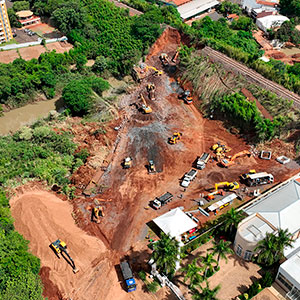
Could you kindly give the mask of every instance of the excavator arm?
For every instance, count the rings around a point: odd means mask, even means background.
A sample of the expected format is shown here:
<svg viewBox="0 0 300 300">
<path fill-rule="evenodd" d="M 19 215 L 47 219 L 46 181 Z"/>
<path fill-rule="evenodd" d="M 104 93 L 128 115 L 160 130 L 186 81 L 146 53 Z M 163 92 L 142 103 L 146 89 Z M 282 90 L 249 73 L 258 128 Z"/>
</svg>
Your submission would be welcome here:
<svg viewBox="0 0 300 300">
<path fill-rule="evenodd" d="M 74 273 L 76 273 L 80 270 L 77 269 L 73 260 L 65 248 L 61 246 L 59 246 L 59 247 L 61 251 L 62 255 L 66 261 L 70 264 L 72 268 Z M 63 255 L 65 254 L 67 257 L 67 258 Z"/>
</svg>

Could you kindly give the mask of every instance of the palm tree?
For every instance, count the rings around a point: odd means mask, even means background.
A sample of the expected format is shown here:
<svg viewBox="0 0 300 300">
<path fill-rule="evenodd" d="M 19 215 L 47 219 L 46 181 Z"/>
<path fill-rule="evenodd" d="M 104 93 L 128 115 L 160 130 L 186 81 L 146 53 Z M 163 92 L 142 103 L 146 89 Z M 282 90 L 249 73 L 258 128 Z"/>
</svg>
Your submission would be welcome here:
<svg viewBox="0 0 300 300">
<path fill-rule="evenodd" d="M 195 289 L 192 291 L 193 293 L 192 299 L 197 300 L 218 300 L 218 298 L 216 296 L 220 289 L 221 288 L 220 285 L 219 285 L 212 289 L 209 287 L 209 283 L 207 281 L 206 283 L 206 287 L 202 288 L 201 287 L 202 291 L 200 293 L 199 291 Z"/>
<path fill-rule="evenodd" d="M 258 242 L 258 244 L 254 250 L 254 251 L 258 251 L 258 252 L 257 262 L 260 263 L 267 264 L 265 265 L 270 266 L 274 264 L 280 258 L 277 256 L 275 256 L 276 252 L 277 241 L 275 235 L 270 233 L 267 233 L 265 238 L 262 240 Z"/>
<path fill-rule="evenodd" d="M 225 241 L 221 239 L 219 242 L 213 241 L 213 247 L 208 250 L 214 251 L 212 253 L 217 255 L 217 264 L 216 268 L 218 268 L 220 259 L 225 259 L 226 263 L 227 263 L 228 260 L 226 255 L 234 253 L 232 252 L 234 251 L 230 248 L 230 244 L 232 244 L 228 241 Z"/>
<path fill-rule="evenodd" d="M 280 260 L 283 256 L 283 253 L 284 249 L 288 247 L 292 247 L 292 244 L 295 242 L 292 240 L 292 236 L 288 231 L 288 229 L 282 230 L 284 229 L 279 229 L 276 236 L 276 244 L 277 242 L 276 249 L 276 256 L 280 256 L 279 257 Z"/>
<path fill-rule="evenodd" d="M 194 288 L 197 285 L 203 281 L 203 277 L 200 275 L 200 271 L 201 273 L 203 269 L 197 265 L 197 263 L 198 259 L 196 257 L 192 262 L 191 264 L 187 264 L 186 266 L 181 269 L 181 271 L 185 273 L 184 282 L 186 282 L 189 278 L 190 282 L 190 288 Z"/>
<path fill-rule="evenodd" d="M 152 253 L 152 257 L 156 264 L 159 271 L 160 271 L 167 275 L 173 275 L 175 272 L 176 267 L 176 263 L 179 259 L 180 250 L 179 249 L 179 243 L 175 239 L 170 237 L 170 236 L 163 233 L 162 232 L 161 238 L 158 242 L 154 244 L 153 249 L 154 247 L 154 252 Z"/>
<path fill-rule="evenodd" d="M 216 261 L 213 257 L 213 254 L 211 253 L 207 253 L 206 256 L 201 258 L 201 261 L 203 265 L 204 271 L 205 269 L 204 274 L 204 279 L 206 278 L 208 270 L 213 271 L 213 267 L 212 264 L 217 262 Z"/>
<path fill-rule="evenodd" d="M 229 231 L 230 236 L 232 235 L 233 229 L 236 229 L 239 223 L 243 218 L 242 212 L 237 210 L 233 208 L 232 208 L 225 214 L 225 218 L 223 223 L 224 227 L 224 229 L 227 233 Z"/>
</svg>

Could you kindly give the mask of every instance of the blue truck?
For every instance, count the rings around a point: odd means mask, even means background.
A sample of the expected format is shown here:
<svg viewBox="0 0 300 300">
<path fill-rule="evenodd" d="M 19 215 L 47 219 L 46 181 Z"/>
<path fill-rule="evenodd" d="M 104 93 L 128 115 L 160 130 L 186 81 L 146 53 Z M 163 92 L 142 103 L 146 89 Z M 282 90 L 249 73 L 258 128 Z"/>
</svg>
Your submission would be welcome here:
<svg viewBox="0 0 300 300">
<path fill-rule="evenodd" d="M 120 267 L 122 272 L 123 277 L 126 283 L 127 291 L 127 292 L 131 292 L 136 290 L 136 283 L 134 277 L 133 279 L 133 274 L 129 264 L 127 261 L 124 261 L 120 263 Z"/>
</svg>

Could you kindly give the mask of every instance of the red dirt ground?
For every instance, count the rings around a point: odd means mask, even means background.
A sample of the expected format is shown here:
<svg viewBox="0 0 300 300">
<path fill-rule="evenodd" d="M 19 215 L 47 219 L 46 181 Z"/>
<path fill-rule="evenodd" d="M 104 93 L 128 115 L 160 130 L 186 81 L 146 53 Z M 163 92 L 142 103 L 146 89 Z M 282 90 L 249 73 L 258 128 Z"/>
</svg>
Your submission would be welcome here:
<svg viewBox="0 0 300 300">
<path fill-rule="evenodd" d="M 73 207 L 72 220 L 70 205 L 47 192 L 37 191 L 29 191 L 24 194 L 19 193 L 11 201 L 12 213 L 15 220 L 16 229 L 30 241 L 30 250 L 41 259 L 42 266 L 50 269 L 43 269 L 42 279 L 46 282 L 45 295 L 57 292 L 56 285 L 64 297 L 75 299 L 165 299 L 165 289 L 156 296 L 143 292 L 141 282 L 136 293 L 127 294 L 122 288 L 115 267 L 123 256 L 128 254 L 135 270 L 140 270 L 141 256 L 144 263 L 149 256 L 147 249 L 136 247 L 138 241 L 143 240 L 147 232 L 145 223 L 177 206 L 183 206 L 187 209 L 196 204 L 190 200 L 198 198 L 205 188 L 211 188 L 216 181 L 238 181 L 239 175 L 254 168 L 258 171 L 269 171 L 274 175 L 276 183 L 284 180 L 300 170 L 297 164 L 283 166 L 273 160 L 267 162 L 256 157 L 237 159 L 236 165 L 224 170 L 211 161 L 204 170 L 199 173 L 198 178 L 185 194 L 179 186 L 179 180 L 191 167 L 197 156 L 206 151 L 217 141 L 225 142 L 232 150 L 232 154 L 250 147 L 242 138 L 227 131 L 220 122 L 207 119 L 192 105 L 188 106 L 178 99 L 178 87 L 175 81 L 168 76 L 166 71 L 161 77 L 149 77 L 148 81 L 156 84 L 156 101 L 149 101 L 146 91 L 146 82 L 141 83 L 129 94 L 124 96 L 120 103 L 120 118 L 107 125 L 105 134 L 95 134 L 95 124 L 80 125 L 75 123 L 71 126 L 77 142 L 83 147 L 87 147 L 94 156 L 99 155 L 99 166 L 103 165 L 106 158 L 110 162 L 98 183 L 98 190 L 104 191 L 94 198 L 81 196 L 82 192 L 97 171 L 92 167 L 93 157 L 71 178 L 77 187 L 77 197 L 72 201 Z M 180 44 L 181 39 L 177 31 L 168 28 L 149 52 L 146 63 L 162 70 L 158 55 L 163 52 L 168 53 L 171 58 Z M 48 244 L 57 238 L 65 240 L 69 246 L 70 252 L 81 270 L 75 276 L 65 261 L 56 259 L 53 253 L 49 252 Z M 91 209 L 96 203 L 95 198 L 113 199 L 104 203 L 105 215 L 100 224 L 91 223 Z M 148 208 L 149 201 L 168 191 L 174 195 L 174 201 L 157 211 Z M 138 95 L 142 92 L 154 111 L 149 115 L 141 114 L 134 105 L 138 101 Z M 181 141 L 175 145 L 169 145 L 166 140 L 177 130 L 183 133 Z M 154 159 L 158 173 L 154 175 L 148 175 L 146 166 L 149 159 Z M 133 157 L 133 167 L 127 170 L 122 169 L 121 164 L 126 156 Z M 114 127 L 120 125 L 122 129 L 114 131 Z M 178 198 L 179 194 L 184 194 L 183 199 Z M 66 130 L 62 127 L 55 130 Z"/>
</svg>

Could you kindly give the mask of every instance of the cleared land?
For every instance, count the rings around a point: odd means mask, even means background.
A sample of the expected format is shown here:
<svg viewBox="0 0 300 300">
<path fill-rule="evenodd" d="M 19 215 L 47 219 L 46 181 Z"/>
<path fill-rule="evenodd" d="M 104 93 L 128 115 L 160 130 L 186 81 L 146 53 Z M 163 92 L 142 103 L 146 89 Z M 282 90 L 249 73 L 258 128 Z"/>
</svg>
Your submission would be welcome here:
<svg viewBox="0 0 300 300">
<path fill-rule="evenodd" d="M 141 283 L 137 292 L 128 294 L 124 291 L 118 268 L 119 261 L 127 255 L 135 271 L 139 271 L 146 263 L 149 253 L 144 244 L 140 247 L 138 241 L 143 240 L 147 232 L 145 223 L 175 207 L 182 206 L 187 210 L 196 203 L 190 200 L 198 198 L 200 193 L 220 181 L 235 181 L 239 179 L 239 175 L 253 169 L 272 172 L 276 184 L 299 172 L 299 166 L 293 163 L 283 166 L 273 160 L 263 161 L 256 157 L 238 159 L 234 168 L 222 169 L 215 162 L 210 162 L 185 193 L 179 185 L 180 179 L 191 167 L 197 156 L 206 151 L 217 141 L 225 142 L 231 148 L 233 153 L 250 148 L 242 138 L 227 131 L 220 122 L 207 119 L 192 105 L 188 106 L 178 99 L 179 86 L 166 70 L 162 76 L 150 76 L 147 80 L 136 86 L 121 99 L 119 117 L 106 126 L 105 131 L 95 134 L 95 129 L 99 129 L 99 123 L 92 126 L 80 124 L 66 125 L 71 128 L 80 147 L 89 149 L 94 156 L 72 176 L 72 182 L 76 188 L 77 197 L 73 200 L 73 214 L 68 202 L 63 202 L 51 194 L 44 192 L 27 191 L 24 195 L 17 196 L 11 200 L 12 212 L 16 222 L 16 229 L 30 241 L 30 247 L 34 254 L 40 257 L 45 271 L 42 275 L 43 282 L 46 282 L 45 295 L 51 296 L 51 300 L 58 299 L 58 290 L 64 295 L 76 299 L 170 299 L 168 290 L 163 289 L 155 296 L 144 292 Z M 152 47 L 146 60 L 147 64 L 162 69 L 158 56 L 163 52 L 173 56 L 182 39 L 177 31 L 168 28 Z M 70 252 L 81 271 L 74 276 L 70 267 L 62 260 L 58 260 L 48 247 L 55 238 L 66 239 Z M 157 211 L 148 207 L 149 201 L 168 191 L 174 195 L 174 201 Z M 105 215 L 100 224 L 91 223 L 91 209 L 100 199 L 112 199 L 103 203 Z M 135 107 L 140 105 L 139 93 L 143 93 L 146 100 L 153 110 L 152 114 L 148 115 L 143 114 Z M 97 178 L 93 197 L 84 197 L 82 193 L 93 177 Z M 149 81 L 156 85 L 156 101 L 149 101 L 145 86 Z M 175 130 L 183 133 L 180 143 L 171 146 L 166 142 Z M 158 171 L 157 175 L 148 175 L 146 167 L 149 158 L 154 160 Z M 133 159 L 133 168 L 126 170 L 121 168 L 122 159 L 130 155 Z M 119 131 L 113 130 L 115 126 L 120 126 Z M 202 223 L 208 220 L 203 216 Z M 177 198 L 183 193 L 183 199 Z M 200 103 L 195 98 L 195 105 Z M 74 223 L 78 225 L 82 230 L 78 229 Z M 58 288 L 52 292 L 53 286 Z"/>
</svg>

